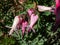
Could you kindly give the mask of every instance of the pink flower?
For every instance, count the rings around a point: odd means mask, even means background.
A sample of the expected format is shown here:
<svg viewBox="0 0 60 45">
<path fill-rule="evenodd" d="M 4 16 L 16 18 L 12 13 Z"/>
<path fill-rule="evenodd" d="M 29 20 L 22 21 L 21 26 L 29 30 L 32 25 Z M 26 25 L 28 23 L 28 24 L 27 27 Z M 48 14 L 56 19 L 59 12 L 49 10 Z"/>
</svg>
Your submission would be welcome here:
<svg viewBox="0 0 60 45">
<path fill-rule="evenodd" d="M 29 32 L 32 28 L 33 32 L 35 32 L 33 28 L 33 27 L 37 21 L 38 19 L 38 15 L 32 14 L 30 20 L 30 26 L 29 24 L 30 29 L 28 30 Z"/>
<path fill-rule="evenodd" d="M 42 12 L 45 11 L 49 11 L 53 8 L 51 7 L 43 6 L 41 5 L 37 5 L 38 11 Z"/>
<path fill-rule="evenodd" d="M 27 12 L 29 16 L 30 17 L 34 12 L 35 14 L 35 11 L 32 7 L 30 10 L 29 8 Z"/>
<path fill-rule="evenodd" d="M 35 24 L 38 19 L 38 15 L 32 14 L 30 20 L 30 27 L 32 28 L 34 24 Z"/>
<path fill-rule="evenodd" d="M 14 19 L 13 23 L 12 28 L 9 33 L 10 36 L 12 33 L 20 28 L 22 22 L 22 18 L 20 16 L 16 16 Z"/>
<path fill-rule="evenodd" d="M 20 29 L 22 29 L 22 35 L 24 35 L 26 28 L 28 31 L 33 30 L 33 32 L 35 32 L 35 30 L 33 29 L 33 26 L 34 26 L 38 19 L 38 15 L 35 15 L 35 10 L 34 9 L 29 9 L 27 12 L 28 12 L 30 19 L 30 22 L 28 22 L 23 18 L 23 16 L 17 16 L 14 18 L 13 25 L 12 25 L 12 29 L 10 30 L 9 35 L 11 35 L 15 31 Z M 27 29 L 27 27 L 29 28 Z M 28 23 L 30 23 L 28 24 Z M 28 26 L 29 26 L 29 27 Z"/>
<path fill-rule="evenodd" d="M 27 20 L 26 22 L 22 17 L 19 16 L 16 16 L 14 19 L 13 23 L 12 28 L 9 33 L 10 36 L 15 30 L 16 33 L 16 30 L 22 29 L 22 35 L 24 35 L 26 28 L 28 24 Z"/>
<path fill-rule="evenodd" d="M 34 33 L 35 31 L 33 28 L 33 27 L 37 21 L 38 19 L 38 15 L 35 14 L 35 10 L 34 9 L 30 9 L 27 11 L 30 18 L 30 22 L 28 23 L 30 23 L 28 29 L 27 29 L 29 33 L 32 29 Z"/>
<path fill-rule="evenodd" d="M 23 21 L 22 24 L 22 35 L 24 35 L 26 28 L 28 24 L 28 22 L 27 21 Z"/>
</svg>

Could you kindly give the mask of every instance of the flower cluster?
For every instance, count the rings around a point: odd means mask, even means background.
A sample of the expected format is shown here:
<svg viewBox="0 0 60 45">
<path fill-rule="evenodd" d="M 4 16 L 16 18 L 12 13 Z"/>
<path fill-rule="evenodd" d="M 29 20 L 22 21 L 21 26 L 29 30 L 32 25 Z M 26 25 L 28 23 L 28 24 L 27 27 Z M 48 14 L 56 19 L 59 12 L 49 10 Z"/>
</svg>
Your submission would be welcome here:
<svg viewBox="0 0 60 45">
<path fill-rule="evenodd" d="M 14 31 L 21 29 L 22 29 L 22 35 L 24 35 L 26 29 L 28 33 L 29 32 L 30 32 L 32 29 L 34 33 L 35 31 L 33 28 L 33 27 L 37 21 L 38 19 L 38 15 L 35 14 L 35 10 L 31 8 L 32 9 L 28 9 L 27 12 L 29 14 L 27 14 L 30 20 L 31 21 L 25 21 L 27 20 L 23 19 L 23 17 L 25 15 L 21 14 L 24 15 L 22 16 L 19 15 L 14 18 L 13 24 L 11 29 L 9 33 L 10 36 Z"/>
</svg>

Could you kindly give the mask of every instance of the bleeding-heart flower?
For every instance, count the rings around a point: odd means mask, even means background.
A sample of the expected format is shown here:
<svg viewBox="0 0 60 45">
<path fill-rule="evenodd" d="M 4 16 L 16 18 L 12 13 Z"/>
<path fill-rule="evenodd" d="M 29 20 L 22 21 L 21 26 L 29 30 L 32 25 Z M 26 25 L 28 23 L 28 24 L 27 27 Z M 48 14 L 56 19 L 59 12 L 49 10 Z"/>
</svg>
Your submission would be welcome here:
<svg viewBox="0 0 60 45">
<path fill-rule="evenodd" d="M 38 15 L 32 14 L 30 20 L 30 26 L 29 24 L 30 29 L 28 30 L 29 32 L 32 28 L 33 32 L 35 32 L 33 28 L 33 27 L 37 21 L 38 19 Z"/>
<path fill-rule="evenodd" d="M 38 15 L 35 14 L 35 10 L 33 9 L 28 9 L 28 11 L 27 11 L 30 18 L 30 20 L 29 25 L 27 30 L 28 30 L 29 33 L 32 29 L 34 33 L 35 31 L 33 28 L 33 27 L 37 21 L 38 19 Z"/>
<path fill-rule="evenodd" d="M 51 7 L 49 7 L 38 5 L 37 4 L 38 11 L 42 12 L 45 11 L 49 11 L 53 8 Z"/>
<path fill-rule="evenodd" d="M 30 10 L 29 8 L 27 12 L 29 17 L 31 17 L 32 14 L 36 12 L 35 11 L 32 7 Z"/>
<path fill-rule="evenodd" d="M 22 34 L 23 36 L 26 30 L 26 26 L 27 28 L 28 22 L 27 21 L 23 21 L 22 24 Z"/>
<path fill-rule="evenodd" d="M 20 16 L 16 16 L 14 19 L 12 27 L 9 33 L 10 36 L 12 33 L 20 28 L 22 22 L 22 18 Z"/>
<path fill-rule="evenodd" d="M 22 35 L 24 35 L 26 29 L 29 30 L 27 31 L 33 30 L 34 33 L 35 31 L 33 28 L 33 27 L 37 21 L 38 19 L 38 15 L 35 14 L 35 10 L 33 9 L 28 9 L 27 13 L 28 11 L 28 15 L 30 20 L 29 22 L 25 20 L 24 14 L 23 16 L 17 16 L 14 18 L 14 22 L 13 23 L 12 28 L 9 33 L 10 36 L 14 31 L 15 31 L 19 29 L 22 29 Z M 29 29 L 27 29 L 27 28 L 28 28 Z"/>
<path fill-rule="evenodd" d="M 9 33 L 10 36 L 15 30 L 16 33 L 16 30 L 22 29 L 22 37 L 24 35 L 27 25 L 28 27 L 28 22 L 24 19 L 25 18 L 21 16 L 23 16 L 23 14 L 20 16 L 16 16 L 14 19 L 12 27 Z"/>
</svg>

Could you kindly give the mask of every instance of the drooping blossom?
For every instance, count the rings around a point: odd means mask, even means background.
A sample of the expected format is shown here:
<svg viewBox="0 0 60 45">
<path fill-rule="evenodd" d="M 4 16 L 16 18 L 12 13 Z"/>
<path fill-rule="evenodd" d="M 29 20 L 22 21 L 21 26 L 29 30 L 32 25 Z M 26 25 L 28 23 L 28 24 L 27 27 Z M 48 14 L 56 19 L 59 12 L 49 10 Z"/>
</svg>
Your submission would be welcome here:
<svg viewBox="0 0 60 45">
<path fill-rule="evenodd" d="M 33 27 L 37 21 L 38 19 L 38 15 L 32 14 L 30 19 L 30 23 L 29 27 L 34 31 L 32 32 L 35 32 L 33 28 Z"/>
<path fill-rule="evenodd" d="M 22 22 L 22 18 L 20 16 L 16 16 L 14 19 L 12 27 L 9 33 L 10 36 L 12 33 L 20 28 Z"/>
<path fill-rule="evenodd" d="M 33 30 L 34 33 L 35 31 L 33 28 L 33 27 L 37 21 L 38 19 L 38 15 L 36 15 L 34 9 L 28 9 L 28 10 L 27 13 L 28 11 L 28 16 L 30 20 L 29 22 L 24 18 L 27 18 L 23 16 L 25 15 L 21 16 L 16 16 L 14 19 L 12 27 L 9 33 L 10 36 L 14 31 L 21 29 L 22 29 L 22 37 L 27 29 L 29 31 Z"/>
<path fill-rule="evenodd" d="M 32 7 L 31 9 L 28 9 L 27 12 L 29 17 L 31 17 L 32 14 L 36 12 L 35 11 Z"/>
<path fill-rule="evenodd" d="M 37 7 L 40 12 L 43 11 L 47 11 L 51 10 L 51 7 L 49 7 L 38 5 Z"/>
<path fill-rule="evenodd" d="M 27 21 L 23 21 L 22 24 L 22 36 L 23 36 L 26 30 L 27 25 L 28 27 L 28 22 Z"/>
<path fill-rule="evenodd" d="M 25 16 L 24 14 L 16 16 L 15 16 L 12 27 L 9 33 L 10 36 L 15 30 L 16 33 L 16 30 L 22 29 L 22 35 L 24 35 L 26 28 L 28 24 L 27 20 L 26 22 L 24 15 Z"/>
<path fill-rule="evenodd" d="M 34 33 L 35 31 L 33 28 L 33 27 L 37 21 L 38 19 L 38 15 L 35 14 L 35 10 L 34 9 L 30 9 L 29 8 L 28 13 L 30 17 L 30 21 L 29 28 L 27 30 L 30 32 L 32 29 Z"/>
<path fill-rule="evenodd" d="M 54 7 L 50 7 L 39 5 L 37 5 L 38 11 L 41 12 L 47 11 L 54 12 L 55 7 L 54 9 Z"/>
</svg>

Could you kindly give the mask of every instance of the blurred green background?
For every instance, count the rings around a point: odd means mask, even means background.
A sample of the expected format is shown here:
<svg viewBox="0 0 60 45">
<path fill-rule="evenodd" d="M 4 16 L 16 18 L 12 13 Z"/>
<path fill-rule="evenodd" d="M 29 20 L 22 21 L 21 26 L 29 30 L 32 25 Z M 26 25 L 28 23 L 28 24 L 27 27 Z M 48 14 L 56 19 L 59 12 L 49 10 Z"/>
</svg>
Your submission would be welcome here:
<svg viewBox="0 0 60 45">
<path fill-rule="evenodd" d="M 59 32 L 60 28 L 57 29 L 59 30 L 54 33 L 51 31 L 52 25 L 54 25 L 55 21 L 55 17 L 54 13 L 46 11 L 47 12 L 38 12 L 38 10 L 36 10 L 39 17 L 39 18 L 35 26 L 34 27 L 34 28 L 36 31 L 35 35 L 33 32 L 31 32 L 27 35 L 26 33 L 24 36 L 24 38 L 22 38 L 22 34 L 20 29 L 19 31 L 19 35 L 18 35 L 14 32 L 12 36 L 9 36 L 8 33 L 10 29 L 5 27 L 7 25 L 11 27 L 13 22 L 13 20 L 16 15 L 25 14 L 26 14 L 27 9 L 35 7 L 34 6 L 34 2 L 38 4 L 37 5 L 51 6 L 56 4 L 55 3 L 54 0 L 25 0 L 27 1 L 23 0 L 22 1 L 24 2 L 21 4 L 20 5 L 19 0 L 0 0 L 0 45 L 60 45 L 60 30 Z M 16 6 L 16 4 L 17 4 L 17 5 Z"/>
</svg>

